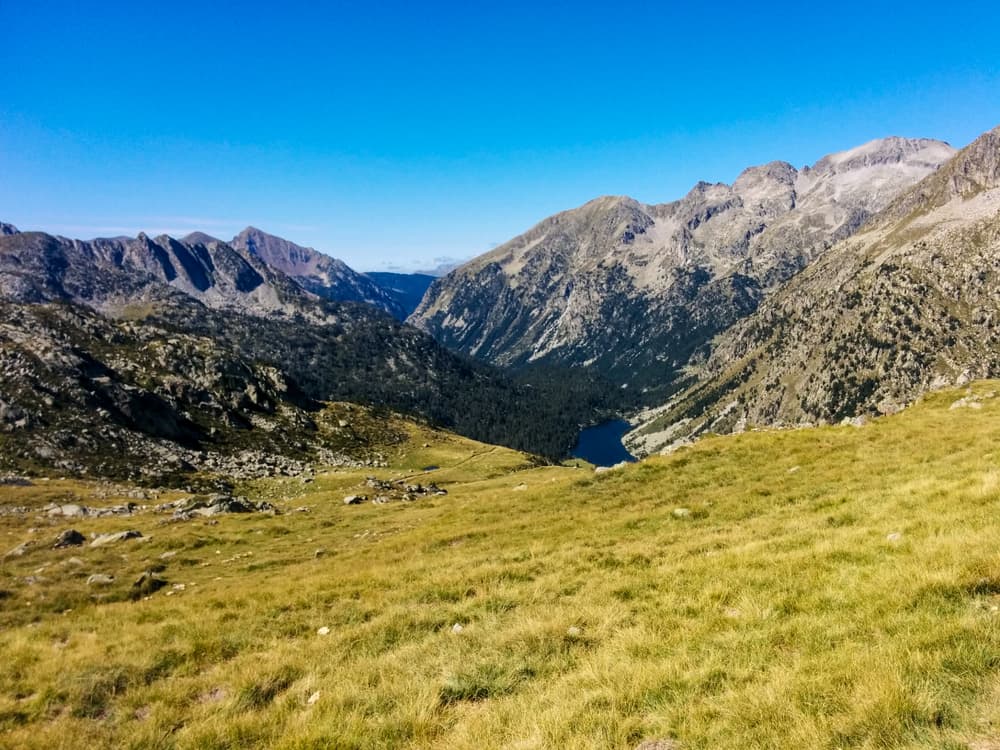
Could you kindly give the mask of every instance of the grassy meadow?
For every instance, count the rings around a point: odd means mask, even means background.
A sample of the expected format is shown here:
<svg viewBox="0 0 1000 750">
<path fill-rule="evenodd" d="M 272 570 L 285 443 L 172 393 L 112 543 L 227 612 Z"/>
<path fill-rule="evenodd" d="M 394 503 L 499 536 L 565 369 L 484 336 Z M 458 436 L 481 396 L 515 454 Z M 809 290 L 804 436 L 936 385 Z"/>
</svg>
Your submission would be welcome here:
<svg viewBox="0 0 1000 750">
<path fill-rule="evenodd" d="M 1000 750 L 1000 389 L 990 382 L 934 394 L 901 414 L 867 424 L 707 438 L 674 454 L 600 474 L 585 466 L 538 466 L 525 455 L 412 425 L 408 442 L 392 447 L 388 469 L 328 471 L 307 484 L 296 478 L 260 480 L 237 492 L 278 505 L 281 515 L 241 514 L 167 524 L 160 515 L 53 520 L 36 512 L 0 516 L 0 553 L 29 540 L 37 544 L 0 562 L 0 748 L 396 748 L 629 749 L 656 739 L 662 748 L 935 748 Z M 54 501 L 99 506 L 127 501 L 99 484 L 53 479 L 22 487 L 0 486 L 0 504 L 37 508 Z M 374 494 L 362 484 L 367 474 L 437 483 L 450 493 L 406 503 L 343 505 L 345 494 Z M 144 536 L 113 545 L 51 549 L 56 535 L 67 527 L 89 534 L 135 528 Z M 146 570 L 167 582 L 157 592 L 136 591 L 131 584 Z M 115 576 L 108 586 L 87 586 L 92 574 Z M 163 502 L 184 495 L 174 491 L 141 503 Z"/>
</svg>

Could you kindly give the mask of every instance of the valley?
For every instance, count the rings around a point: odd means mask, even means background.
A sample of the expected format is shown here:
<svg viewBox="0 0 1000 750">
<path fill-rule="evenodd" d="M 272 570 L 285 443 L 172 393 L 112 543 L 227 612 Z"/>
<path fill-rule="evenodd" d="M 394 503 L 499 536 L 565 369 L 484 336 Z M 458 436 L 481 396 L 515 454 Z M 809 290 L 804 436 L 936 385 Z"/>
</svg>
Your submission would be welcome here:
<svg viewBox="0 0 1000 750">
<path fill-rule="evenodd" d="M 889 138 L 831 155 L 800 171 L 781 161 L 745 170 L 732 185 L 700 183 L 680 202 L 648 206 L 626 198 L 601 198 L 559 215 L 440 278 L 357 272 L 335 258 L 249 226 L 228 243 L 204 233 L 77 240 L 0 224 L 0 537 L 0 745 L 21 748 L 535 748 L 669 750 L 724 747 L 931 748 L 993 750 L 1000 719 L 1000 556 L 1000 412 L 996 290 L 1000 261 L 1000 128 L 956 152 L 938 140 Z"/>
<path fill-rule="evenodd" d="M 1000 58 L 1000 4 L 608 3 L 74 3 L 0 2 L 0 721 L 0 750 L 1000 750 Z"/>
<path fill-rule="evenodd" d="M 1000 521 L 1000 382 L 990 381 L 932 394 L 902 413 L 865 424 L 705 438 L 691 448 L 598 474 L 588 467 L 537 466 L 528 456 L 397 419 L 392 442 L 378 445 L 386 466 L 326 468 L 312 475 L 241 480 L 231 492 L 273 510 L 174 517 L 153 507 L 197 496 L 182 488 L 150 488 L 82 479 L 5 478 L 0 494 L 0 533 L 6 540 L 0 570 L 0 732 L 7 747 L 77 746 L 131 748 L 525 747 L 624 748 L 654 741 L 679 747 L 835 747 L 986 748 L 1000 719 L 996 654 L 1000 652 Z M 374 504 L 370 478 L 439 487 L 447 492 Z M 129 529 L 142 535 L 96 546 L 94 536 Z M 69 518 L 51 510 L 71 503 L 92 511 Z M 74 546 L 51 548 L 71 528 L 83 538 Z M 94 509 L 130 504 L 131 512 L 100 516 Z"/>
</svg>

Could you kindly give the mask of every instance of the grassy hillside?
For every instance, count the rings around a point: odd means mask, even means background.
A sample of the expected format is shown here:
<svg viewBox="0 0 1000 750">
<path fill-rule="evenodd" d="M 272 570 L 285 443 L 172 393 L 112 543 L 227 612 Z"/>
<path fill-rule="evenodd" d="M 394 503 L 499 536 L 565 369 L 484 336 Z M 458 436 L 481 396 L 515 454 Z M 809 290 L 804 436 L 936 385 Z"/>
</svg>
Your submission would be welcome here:
<svg viewBox="0 0 1000 750">
<path fill-rule="evenodd" d="M 0 747 L 273 748 L 631 748 L 661 738 L 661 748 L 996 748 L 1000 717 L 1000 382 L 931 395 L 906 412 L 865 425 L 710 438 L 672 455 L 597 475 L 587 467 L 535 467 L 523 454 L 412 426 L 378 477 L 437 483 L 450 492 L 404 503 L 344 505 L 345 494 L 370 494 L 363 470 L 334 470 L 305 485 L 299 479 L 259 480 L 238 490 L 279 506 L 281 515 L 241 514 L 164 524 L 162 515 L 54 520 L 34 512 L 0 517 L 8 546 L 38 542 L 0 567 Z M 123 489 L 57 480 L 0 488 L 2 508 L 75 500 L 90 506 L 124 502 Z M 53 537 L 71 526 L 85 534 L 134 528 L 145 536 L 114 545 L 51 550 Z M 166 582 L 158 591 L 133 590 L 132 582 L 148 569 Z M 106 587 L 86 586 L 88 575 L 115 575 Z"/>
</svg>

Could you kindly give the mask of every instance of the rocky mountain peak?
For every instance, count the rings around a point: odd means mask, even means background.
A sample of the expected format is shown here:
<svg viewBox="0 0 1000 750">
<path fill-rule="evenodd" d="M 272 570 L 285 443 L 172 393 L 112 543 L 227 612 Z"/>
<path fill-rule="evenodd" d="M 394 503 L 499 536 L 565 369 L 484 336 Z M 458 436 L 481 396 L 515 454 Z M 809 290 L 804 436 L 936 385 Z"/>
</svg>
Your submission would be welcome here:
<svg viewBox="0 0 1000 750">
<path fill-rule="evenodd" d="M 793 185 L 798 174 L 798 170 L 786 161 L 773 161 L 764 165 L 750 167 L 744 170 L 733 183 L 733 189 L 739 192 L 743 192 L 750 186 L 765 182 L 771 182 L 788 186 Z"/>
<path fill-rule="evenodd" d="M 2 222 L 0 222 L 0 235 L 11 235 L 19 233 L 19 231 L 14 225 Z"/>
<path fill-rule="evenodd" d="M 700 362 L 690 362 L 685 373 L 692 385 L 672 395 L 629 440 L 634 451 L 647 452 L 706 431 L 722 432 L 743 430 L 746 426 L 852 421 L 872 415 L 891 413 L 928 390 L 1000 374 L 1000 307 L 996 293 L 1000 258 L 1000 127 L 984 134 L 936 170 L 901 191 L 888 206 L 846 239 L 834 244 L 763 302 L 758 309 L 716 337 Z M 840 185 L 870 184 L 889 167 L 911 170 L 930 154 L 950 153 L 951 147 L 936 141 L 887 139 L 830 158 L 829 164 L 864 163 L 865 180 L 840 180 Z"/>
<path fill-rule="evenodd" d="M 882 223 L 894 222 L 917 210 L 928 210 L 942 206 L 957 197 L 969 198 L 977 194 L 1000 186 L 1000 126 L 985 133 L 960 151 L 939 170 L 927 176 L 910 190 L 903 193 L 886 209 L 881 218 Z"/>
<path fill-rule="evenodd" d="M 207 246 L 212 243 L 222 242 L 217 238 L 200 231 L 195 231 L 184 236 L 181 240 L 184 244 L 191 245 L 198 245 L 198 244 Z"/>
<path fill-rule="evenodd" d="M 955 149 L 945 142 L 929 139 L 915 139 L 892 136 L 873 140 L 854 148 L 826 156 L 811 167 L 804 168 L 803 173 L 826 174 L 837 174 L 880 165 L 905 164 L 916 167 L 935 168 L 954 155 Z"/>
<path fill-rule="evenodd" d="M 942 172 L 941 179 L 946 180 L 951 184 L 954 193 L 964 195 L 1000 186 L 1000 126 L 979 137 L 960 152 L 957 156 Z"/>
<path fill-rule="evenodd" d="M 449 346 L 499 365 L 518 366 L 540 362 L 592 367 L 632 387 L 654 389 L 668 384 L 690 356 L 719 332 L 756 308 L 758 303 L 840 239 L 851 235 L 899 194 L 939 167 L 954 153 L 949 145 L 926 139 L 881 139 L 828 157 L 801 171 L 781 160 L 745 169 L 732 185 L 700 181 L 680 201 L 649 206 L 624 196 L 603 196 L 574 209 L 554 215 L 496 249 L 469 262 L 433 284 L 409 320 Z"/>
<path fill-rule="evenodd" d="M 391 293 L 364 275 L 356 272 L 340 260 L 253 227 L 249 225 L 232 240 L 231 245 L 289 276 L 305 289 L 326 299 L 363 302 L 374 305 L 399 318 L 404 317 L 402 309 Z"/>
</svg>

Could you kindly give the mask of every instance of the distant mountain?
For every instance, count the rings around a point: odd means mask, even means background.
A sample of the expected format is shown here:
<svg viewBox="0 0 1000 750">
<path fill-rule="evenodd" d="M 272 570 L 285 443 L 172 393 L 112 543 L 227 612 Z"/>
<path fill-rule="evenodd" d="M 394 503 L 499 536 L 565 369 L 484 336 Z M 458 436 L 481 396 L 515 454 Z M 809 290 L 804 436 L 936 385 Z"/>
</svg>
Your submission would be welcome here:
<svg viewBox="0 0 1000 750">
<path fill-rule="evenodd" d="M 782 161 L 746 169 L 732 185 L 698 183 L 683 200 L 649 206 L 626 197 L 604 197 L 544 220 L 529 231 L 434 282 L 410 321 L 450 347 L 498 365 L 519 367 L 530 363 L 587 366 L 631 387 L 667 393 L 675 388 L 679 371 L 712 337 L 755 310 L 762 300 L 838 240 L 849 236 L 903 191 L 937 169 L 955 153 L 946 143 L 923 139 L 886 138 L 828 157 L 800 170 Z"/>
<path fill-rule="evenodd" d="M 403 318 L 408 317 L 417 308 L 430 285 L 437 278 L 431 275 L 418 273 L 367 272 L 365 275 L 391 294 L 401 309 Z"/>
<path fill-rule="evenodd" d="M 0 222 L 0 235 L 8 235 L 17 234 L 18 230 L 15 226 L 6 223 Z"/>
<path fill-rule="evenodd" d="M 195 231 L 181 238 L 181 242 L 190 245 L 201 244 L 206 246 L 212 243 L 223 242 L 219 239 L 200 231 Z"/>
<path fill-rule="evenodd" d="M 976 140 L 938 170 L 898 196 L 862 230 L 834 246 L 745 319 L 718 337 L 707 360 L 693 365 L 687 372 L 694 384 L 645 417 L 644 424 L 628 438 L 633 448 L 646 453 L 705 431 L 728 432 L 750 426 L 839 420 L 894 411 L 930 388 L 1000 375 L 1000 131 L 999 127 Z"/>
<path fill-rule="evenodd" d="M 154 238 L 141 234 L 136 238 L 97 239 L 89 241 L 71 240 L 35 231 L 0 236 L 0 297 L 27 302 L 63 300 L 83 303 L 99 309 L 117 308 L 141 303 L 148 294 L 162 295 L 165 287 L 186 294 L 211 308 L 249 311 L 261 313 L 323 315 L 322 310 L 315 305 L 316 297 L 258 258 L 216 240 L 185 242 L 164 235 Z"/>
<path fill-rule="evenodd" d="M 339 260 L 249 226 L 233 239 L 232 246 L 255 257 L 290 277 L 307 290 L 323 298 L 338 301 L 356 301 L 371 304 L 388 312 L 398 319 L 404 319 L 406 315 L 394 295 L 367 276 L 355 271 Z"/>
<path fill-rule="evenodd" d="M 256 430 L 261 419 L 275 426 L 287 423 L 257 412 L 254 399 L 267 397 L 272 409 L 307 409 L 319 401 L 349 401 L 411 414 L 475 438 L 557 458 L 565 454 L 579 425 L 608 411 L 603 388 L 583 378 L 573 383 L 540 375 L 525 384 L 489 366 L 449 352 L 427 334 L 402 323 L 369 304 L 323 300 L 253 254 L 204 236 L 102 239 L 86 242 L 30 232 L 0 236 L 0 447 L 17 444 L 18 456 L 48 466 L 128 473 L 155 455 L 178 456 L 184 451 L 218 450 L 219 420 L 237 429 L 223 449 L 295 446 L 294 432 L 279 444 Z M 119 461 L 92 463 L 85 457 L 112 456 L 128 448 L 132 468 Z M 205 415 L 217 403 L 243 404 L 248 398 L 251 405 Z M 94 443 L 70 448 L 72 433 Z M 181 464 L 164 458 L 164 467 Z"/>
</svg>

